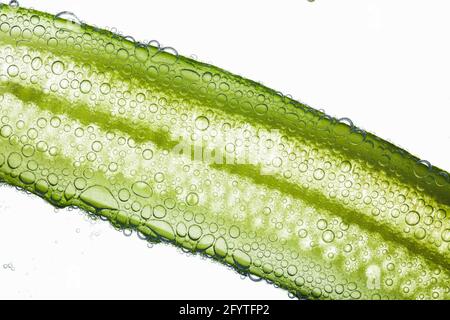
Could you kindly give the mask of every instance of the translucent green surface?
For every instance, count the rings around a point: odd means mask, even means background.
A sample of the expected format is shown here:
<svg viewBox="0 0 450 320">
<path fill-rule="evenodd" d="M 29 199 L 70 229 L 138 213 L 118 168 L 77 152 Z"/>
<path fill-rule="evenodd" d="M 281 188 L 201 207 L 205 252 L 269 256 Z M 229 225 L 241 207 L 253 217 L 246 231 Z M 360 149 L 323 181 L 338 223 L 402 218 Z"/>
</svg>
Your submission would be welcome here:
<svg viewBox="0 0 450 320">
<path fill-rule="evenodd" d="M 36 11 L 2 5 L 0 11 L 0 181 L 29 191 L 60 207 L 75 206 L 109 220 L 118 228 L 131 228 L 153 241 L 168 241 L 186 249 L 202 253 L 234 267 L 239 272 L 266 279 L 298 296 L 316 299 L 450 299 L 450 181 L 447 173 L 372 135 L 355 128 L 349 120 L 337 120 L 261 85 L 212 66 L 180 56 L 171 48 L 161 48 L 135 43 L 112 33 Z"/>
</svg>

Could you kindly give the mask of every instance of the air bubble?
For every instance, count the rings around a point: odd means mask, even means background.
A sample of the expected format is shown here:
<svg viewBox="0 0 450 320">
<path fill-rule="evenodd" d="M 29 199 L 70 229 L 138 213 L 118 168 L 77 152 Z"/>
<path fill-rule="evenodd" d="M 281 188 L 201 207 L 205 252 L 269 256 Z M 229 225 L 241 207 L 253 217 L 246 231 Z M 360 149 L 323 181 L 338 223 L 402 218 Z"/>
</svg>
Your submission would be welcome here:
<svg viewBox="0 0 450 320">
<path fill-rule="evenodd" d="M 332 230 L 327 230 L 323 232 L 322 237 L 323 241 L 329 243 L 333 241 L 335 237 L 335 235 Z"/>
<path fill-rule="evenodd" d="M 340 170 L 345 173 L 346 173 L 350 172 L 352 167 L 349 161 L 343 161 L 340 165 Z"/>
<path fill-rule="evenodd" d="M 111 91 L 111 86 L 107 83 L 103 83 L 100 87 L 100 92 L 105 95 L 110 93 Z"/>
<path fill-rule="evenodd" d="M 31 66 L 33 70 L 37 71 L 38 70 L 42 67 L 43 63 L 41 59 L 42 58 L 36 57 L 31 61 Z"/>
<path fill-rule="evenodd" d="M 22 157 L 19 153 L 13 152 L 8 156 L 7 162 L 10 168 L 15 169 L 19 167 L 22 163 Z"/>
<path fill-rule="evenodd" d="M 92 85 L 90 81 L 88 80 L 83 80 L 80 84 L 80 91 L 85 94 L 87 94 L 91 91 L 92 87 Z"/>
<path fill-rule="evenodd" d="M 182 71 L 181 69 L 181 74 L 184 79 L 190 81 L 196 81 L 200 79 L 200 75 L 195 71 L 190 69 L 183 69 Z"/>
<path fill-rule="evenodd" d="M 25 157 L 29 157 L 33 156 L 35 152 L 35 148 L 31 145 L 27 144 L 28 145 L 24 145 L 22 149 L 22 155 Z"/>
<path fill-rule="evenodd" d="M 143 198 L 147 198 L 151 197 L 152 193 L 153 193 L 152 189 L 146 182 L 140 181 L 141 182 L 137 182 L 132 185 L 132 191 L 138 196 Z"/>
<path fill-rule="evenodd" d="M 33 28 L 33 33 L 38 37 L 42 37 L 45 33 L 46 30 L 45 29 L 42 25 L 37 25 L 37 26 Z"/>
<path fill-rule="evenodd" d="M 192 192 L 186 196 L 186 203 L 191 206 L 194 206 L 198 204 L 199 200 L 198 195 L 196 193 Z"/>
<path fill-rule="evenodd" d="M 98 186 L 93 186 L 84 191 L 80 196 L 80 199 L 84 202 L 98 209 L 118 209 L 118 204 L 116 200 L 109 189 L 105 188 L 107 187 L 96 185 Z"/>
<path fill-rule="evenodd" d="M 161 205 L 156 205 L 153 210 L 153 214 L 156 218 L 161 219 L 165 217 L 166 215 L 166 209 L 165 207 Z"/>
<path fill-rule="evenodd" d="M 1 127 L 0 131 L 0 135 L 4 138 L 8 138 L 12 135 L 13 131 L 12 127 L 8 125 L 5 125 Z"/>
<path fill-rule="evenodd" d="M 252 261 L 250 256 L 248 254 L 241 250 L 237 249 L 238 250 L 234 250 L 233 255 L 233 259 L 237 266 L 242 268 L 246 268 L 250 267 Z"/>
<path fill-rule="evenodd" d="M 318 180 L 322 180 L 324 178 L 325 174 L 324 170 L 319 168 L 315 170 L 313 175 L 314 179 Z"/>
<path fill-rule="evenodd" d="M 214 245 L 214 250 L 216 255 L 220 257 L 225 257 L 228 253 L 228 245 L 226 241 L 223 237 L 221 237 L 217 239 Z"/>
<path fill-rule="evenodd" d="M 441 235 L 442 240 L 445 242 L 450 242 L 450 229 L 447 229 L 443 230 L 443 231 Z"/>
<path fill-rule="evenodd" d="M 418 224 L 420 220 L 420 216 L 417 212 L 413 211 L 411 211 L 406 215 L 405 220 L 405 221 L 408 225 L 413 226 Z"/>
<path fill-rule="evenodd" d="M 49 186 L 46 180 L 40 179 L 35 184 L 35 188 L 38 193 L 45 194 L 49 190 Z"/>
<path fill-rule="evenodd" d="M 10 65 L 7 70 L 8 75 L 11 77 L 15 77 L 19 74 L 19 70 L 18 66 L 14 65 Z"/>
<path fill-rule="evenodd" d="M 76 31 L 80 29 L 82 24 L 82 21 L 73 13 L 68 11 L 64 11 L 55 15 L 54 20 L 54 26 L 59 29 L 70 31 Z"/>
<path fill-rule="evenodd" d="M 160 236 L 169 240 L 173 240 L 175 239 L 175 235 L 173 230 L 170 224 L 165 221 L 161 220 L 149 220 L 148 219 L 147 224 L 154 232 Z"/>
<path fill-rule="evenodd" d="M 419 178 L 424 178 L 428 176 L 430 174 L 432 166 L 431 166 L 430 162 L 429 162 L 425 160 L 421 160 L 416 163 L 414 167 L 414 171 L 415 175 Z"/>
<path fill-rule="evenodd" d="M 103 148 L 103 146 L 101 142 L 99 141 L 94 141 L 92 144 L 91 149 L 96 152 L 100 152 Z"/>
<path fill-rule="evenodd" d="M 76 188 L 76 189 L 80 190 L 84 190 L 86 188 L 87 184 L 86 180 L 83 178 L 78 178 L 76 179 L 75 180 L 74 184 Z"/>
<path fill-rule="evenodd" d="M 240 229 L 236 226 L 234 225 L 230 227 L 229 232 L 230 236 L 233 238 L 238 238 L 240 234 Z"/>
<path fill-rule="evenodd" d="M 416 239 L 421 240 L 425 238 L 427 233 L 426 234 L 426 230 L 423 228 L 417 228 L 414 233 L 414 235 Z"/>
<path fill-rule="evenodd" d="M 52 65 L 52 72 L 56 75 L 61 75 L 64 71 L 64 63 L 60 61 L 55 61 Z"/>
<path fill-rule="evenodd" d="M 143 207 L 141 213 L 141 217 L 147 220 L 150 218 L 151 218 L 152 214 L 152 210 L 151 206 L 147 205 Z"/>
<path fill-rule="evenodd" d="M 163 63 L 170 65 L 174 64 L 178 61 L 179 55 L 177 51 L 174 48 L 170 47 L 162 47 L 164 48 L 159 48 L 159 50 L 152 56 L 151 60 L 156 63 L 162 64 Z"/>
<path fill-rule="evenodd" d="M 142 155 L 145 160 L 151 160 L 153 157 L 153 151 L 149 149 L 147 149 L 143 151 Z"/>
<path fill-rule="evenodd" d="M 69 183 L 66 188 L 64 192 L 64 197 L 66 200 L 70 200 L 75 197 L 76 193 L 76 190 L 73 184 L 71 183 Z"/>
<path fill-rule="evenodd" d="M 208 129 L 209 125 L 209 119 L 203 116 L 199 116 L 195 121 L 195 125 L 197 129 L 204 131 L 204 130 Z"/>
<path fill-rule="evenodd" d="M 24 172 L 22 172 L 19 177 L 20 180 L 25 184 L 33 184 L 35 181 L 35 176 L 32 172 L 28 171 Z"/>
<path fill-rule="evenodd" d="M 209 248 L 214 244 L 215 238 L 213 235 L 209 234 L 205 235 L 198 241 L 196 248 L 200 250 L 205 250 Z"/>
<path fill-rule="evenodd" d="M 135 50 L 134 54 L 137 59 L 142 62 L 146 61 L 147 60 L 149 56 L 149 52 L 148 48 L 144 45 L 140 44 L 137 44 Z"/>
<path fill-rule="evenodd" d="M 328 224 L 326 220 L 324 219 L 320 219 L 319 221 L 318 219 L 317 226 L 319 230 L 323 230 L 327 228 Z"/>
<path fill-rule="evenodd" d="M 190 238 L 195 241 L 199 239 L 202 235 L 202 229 L 200 226 L 196 225 L 191 225 L 193 226 L 189 227 L 188 233 L 189 237 Z"/>
<path fill-rule="evenodd" d="M 20 7 L 19 6 L 19 2 L 16 0 L 12 0 L 9 2 L 9 6 L 13 7 L 14 8 Z"/>
</svg>

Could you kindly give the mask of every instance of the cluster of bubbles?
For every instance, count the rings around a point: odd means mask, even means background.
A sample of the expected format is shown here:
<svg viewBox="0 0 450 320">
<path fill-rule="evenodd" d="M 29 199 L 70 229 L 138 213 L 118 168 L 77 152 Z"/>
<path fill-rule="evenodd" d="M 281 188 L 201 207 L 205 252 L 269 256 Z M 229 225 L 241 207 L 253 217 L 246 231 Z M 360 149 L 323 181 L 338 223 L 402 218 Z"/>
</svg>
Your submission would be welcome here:
<svg viewBox="0 0 450 320">
<path fill-rule="evenodd" d="M 7 264 L 3 264 L 3 269 L 8 269 L 12 271 L 15 271 L 15 265 L 14 267 L 13 263 L 5 263 Z"/>
<path fill-rule="evenodd" d="M 25 11 L 19 14 L 12 11 L 0 13 L 0 32 L 6 39 L 0 50 L 0 179 L 37 194 L 60 207 L 74 206 L 82 208 L 112 222 L 118 228 L 134 229 L 143 239 L 176 243 L 188 252 L 200 252 L 233 266 L 239 272 L 255 280 L 263 278 L 292 291 L 295 296 L 318 298 L 345 298 L 352 299 L 381 297 L 382 287 L 406 296 L 434 288 L 433 298 L 449 295 L 448 272 L 422 257 L 448 256 L 450 245 L 448 205 L 422 191 L 423 185 L 414 186 L 400 179 L 403 175 L 401 165 L 414 163 L 414 176 L 431 188 L 446 188 L 445 175 L 425 171 L 401 153 L 399 157 L 380 141 L 374 141 L 348 119 L 334 119 L 265 88 L 207 65 L 199 64 L 182 57 L 173 49 L 152 41 L 147 45 L 81 24 L 73 14 L 65 12 L 52 17 Z M 232 163 L 205 163 L 174 153 L 180 139 L 192 146 L 221 146 L 223 153 L 234 155 Z M 257 164 L 242 162 L 242 155 L 257 143 L 263 145 Z M 418 258 L 413 257 L 406 247 L 420 247 Z M 369 277 L 376 288 L 369 292 L 363 280 Z M 374 155 L 375 162 L 364 158 L 364 154 Z M 271 169 L 262 175 L 260 166 Z M 372 231 L 376 225 L 381 225 L 379 233 Z M 385 241 L 394 234 L 396 241 Z"/>
</svg>

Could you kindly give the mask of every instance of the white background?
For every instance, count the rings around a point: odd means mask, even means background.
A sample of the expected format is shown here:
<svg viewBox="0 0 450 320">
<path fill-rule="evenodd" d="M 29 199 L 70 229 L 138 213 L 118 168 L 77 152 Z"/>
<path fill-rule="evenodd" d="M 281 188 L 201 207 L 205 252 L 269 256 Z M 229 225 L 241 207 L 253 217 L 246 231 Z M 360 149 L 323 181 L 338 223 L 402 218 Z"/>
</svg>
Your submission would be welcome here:
<svg viewBox="0 0 450 320">
<path fill-rule="evenodd" d="M 195 55 L 199 59 L 260 82 L 337 117 L 350 117 L 355 124 L 386 139 L 390 139 L 398 145 L 444 169 L 450 170 L 450 40 L 449 1 L 381 0 L 328 0 L 254 1 L 166 1 L 21 0 L 21 5 L 49 12 L 72 11 L 83 21 L 103 27 L 115 27 L 123 33 L 142 41 L 156 39 L 166 46 L 173 46 L 183 55 Z M 80 212 L 56 211 L 42 200 L 7 187 L 0 187 L 0 298 L 69 298 L 250 299 L 287 299 L 286 293 L 267 284 L 243 280 L 235 273 L 214 262 L 181 253 L 173 247 L 158 245 L 150 249 L 134 235 L 129 238 L 111 229 L 107 223 L 92 223 Z"/>
</svg>

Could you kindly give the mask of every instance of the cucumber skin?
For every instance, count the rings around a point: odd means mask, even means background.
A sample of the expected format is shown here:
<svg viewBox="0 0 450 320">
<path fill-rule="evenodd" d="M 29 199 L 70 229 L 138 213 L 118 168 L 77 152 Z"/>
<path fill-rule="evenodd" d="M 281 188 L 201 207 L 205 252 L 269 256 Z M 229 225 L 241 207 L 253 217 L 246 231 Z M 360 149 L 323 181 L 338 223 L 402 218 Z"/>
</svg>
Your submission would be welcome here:
<svg viewBox="0 0 450 320">
<path fill-rule="evenodd" d="M 109 220 L 118 228 L 132 228 L 154 241 L 167 241 L 233 266 L 239 272 L 264 278 L 300 297 L 316 299 L 370 299 L 374 298 L 423 299 L 449 299 L 450 233 L 449 224 L 450 186 L 447 173 L 439 168 L 427 166 L 417 158 L 389 143 L 319 112 L 258 84 L 209 65 L 160 51 L 154 47 L 143 47 L 111 33 L 88 26 L 71 23 L 37 11 L 2 5 L 0 12 L 1 71 L 0 76 L 0 180 L 36 194 L 59 207 L 75 206 Z M 230 153 L 239 159 L 246 143 L 251 146 L 260 138 L 277 149 L 266 148 L 264 154 L 257 154 L 257 163 L 212 164 L 176 155 L 172 152 L 181 141 L 190 146 L 200 144 L 209 148 L 222 143 L 222 134 Z M 265 166 L 272 170 L 270 175 L 261 173 Z M 57 61 L 63 62 L 63 69 L 58 68 Z M 68 87 L 61 81 L 71 79 Z"/>
</svg>

